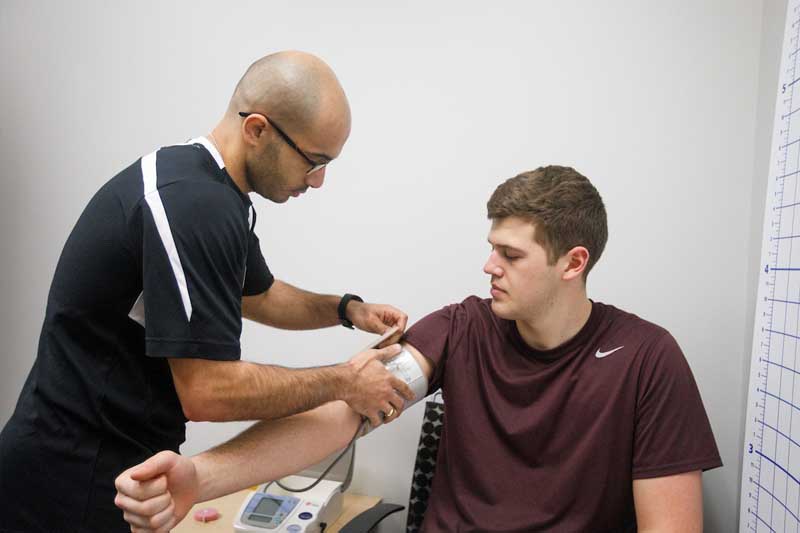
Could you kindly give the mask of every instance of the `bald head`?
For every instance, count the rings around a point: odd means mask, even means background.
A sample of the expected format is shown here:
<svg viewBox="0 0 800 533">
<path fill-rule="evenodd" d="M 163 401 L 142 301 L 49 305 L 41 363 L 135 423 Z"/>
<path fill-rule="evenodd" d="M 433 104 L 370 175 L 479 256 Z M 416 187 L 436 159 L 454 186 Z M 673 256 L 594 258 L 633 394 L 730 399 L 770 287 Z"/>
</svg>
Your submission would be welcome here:
<svg viewBox="0 0 800 533">
<path fill-rule="evenodd" d="M 295 51 L 286 51 L 265 56 L 252 64 L 238 83 L 227 110 L 226 118 L 234 119 L 240 111 L 265 113 L 284 128 L 296 130 L 317 129 L 325 131 L 330 129 L 350 131 L 350 110 L 345 94 L 334 73 L 326 63 L 311 54 Z"/>
<path fill-rule="evenodd" d="M 221 154 L 228 172 L 242 192 L 254 192 L 277 203 L 284 203 L 291 197 L 297 197 L 308 189 L 322 187 L 328 164 L 339 156 L 350 133 L 350 111 L 346 96 L 333 71 L 322 60 L 308 53 L 288 51 L 265 56 L 251 65 L 236 86 L 225 115 L 209 136 Z"/>
</svg>

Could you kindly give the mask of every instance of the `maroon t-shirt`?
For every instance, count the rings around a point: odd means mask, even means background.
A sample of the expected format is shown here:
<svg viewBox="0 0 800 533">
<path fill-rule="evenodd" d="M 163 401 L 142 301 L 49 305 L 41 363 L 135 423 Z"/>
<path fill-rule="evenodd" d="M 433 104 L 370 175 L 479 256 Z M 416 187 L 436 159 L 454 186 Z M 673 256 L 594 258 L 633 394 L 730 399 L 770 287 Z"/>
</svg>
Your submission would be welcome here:
<svg viewBox="0 0 800 533">
<path fill-rule="evenodd" d="M 662 328 L 609 305 L 594 302 L 588 321 L 575 337 L 554 350 L 537 351 L 524 343 L 514 321 L 501 319 L 492 312 L 489 301 L 474 296 L 426 316 L 409 330 L 405 339 L 436 364 L 429 393 L 441 388 L 446 402 L 446 413 L 434 480 L 422 530 L 426 532 L 491 532 L 548 531 L 571 532 L 636 531 L 632 480 L 714 468 L 722 464 L 699 392 L 687 362 L 673 337 Z"/>
</svg>

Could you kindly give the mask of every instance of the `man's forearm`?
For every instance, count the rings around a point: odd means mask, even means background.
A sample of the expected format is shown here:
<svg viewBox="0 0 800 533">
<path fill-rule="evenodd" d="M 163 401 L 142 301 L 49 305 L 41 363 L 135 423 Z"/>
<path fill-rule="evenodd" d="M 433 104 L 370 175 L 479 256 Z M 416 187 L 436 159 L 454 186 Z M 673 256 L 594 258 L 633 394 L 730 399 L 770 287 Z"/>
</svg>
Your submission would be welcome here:
<svg viewBox="0 0 800 533">
<path fill-rule="evenodd" d="M 283 329 L 292 330 L 300 330 L 317 329 L 334 326 L 339 324 L 337 309 L 341 296 L 319 294 L 303 290 L 276 279 L 273 285 L 264 295 L 243 298 L 243 315 L 248 318 L 264 324 Z"/>
<path fill-rule="evenodd" d="M 362 419 L 343 402 L 332 402 L 307 412 L 283 419 L 266 422 L 259 422 L 233 439 L 213 449 L 192 458 L 197 471 L 200 492 L 198 501 L 204 501 L 235 492 L 241 489 L 298 472 L 320 461 L 332 453 L 345 447 L 360 425 Z"/>
<path fill-rule="evenodd" d="M 206 361 L 171 359 L 170 363 L 176 388 L 186 417 L 193 421 L 222 421 L 276 419 L 305 411 L 335 400 L 347 400 L 345 393 L 355 373 L 346 363 L 333 366 L 297 369 L 239 361 Z M 198 365 L 202 365 L 201 370 L 196 369 Z"/>
</svg>

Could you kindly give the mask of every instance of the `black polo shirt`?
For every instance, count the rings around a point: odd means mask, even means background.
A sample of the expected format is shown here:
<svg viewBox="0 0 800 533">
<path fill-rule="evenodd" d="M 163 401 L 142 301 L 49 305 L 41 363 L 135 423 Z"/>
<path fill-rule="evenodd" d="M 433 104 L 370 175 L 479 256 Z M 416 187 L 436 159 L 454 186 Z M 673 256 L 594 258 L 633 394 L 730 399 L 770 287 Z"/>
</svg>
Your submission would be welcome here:
<svg viewBox="0 0 800 533">
<path fill-rule="evenodd" d="M 166 358 L 171 356 L 233 361 L 240 358 L 241 296 L 264 293 L 274 282 L 253 232 L 255 213 L 248 197 L 240 192 L 224 168 L 220 153 L 203 137 L 182 145 L 165 147 L 140 159 L 106 183 L 89 202 L 65 244 L 52 281 L 36 359 L 12 416 L 0 435 L 0 531 L 93 532 L 130 531 L 114 503 L 114 478 L 125 469 L 164 449 L 177 450 L 185 438 L 185 421 Z"/>
</svg>

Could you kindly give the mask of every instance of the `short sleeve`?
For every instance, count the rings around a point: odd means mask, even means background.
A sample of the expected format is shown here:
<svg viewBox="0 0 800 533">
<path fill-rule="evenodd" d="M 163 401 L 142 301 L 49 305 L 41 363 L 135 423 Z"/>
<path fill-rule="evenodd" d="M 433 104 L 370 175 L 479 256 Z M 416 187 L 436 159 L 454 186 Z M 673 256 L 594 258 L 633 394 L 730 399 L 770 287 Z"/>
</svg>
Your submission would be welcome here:
<svg viewBox="0 0 800 533">
<path fill-rule="evenodd" d="M 245 282 L 242 290 L 243 296 L 250 296 L 260 294 L 268 290 L 272 285 L 274 281 L 274 277 L 268 267 L 261 251 L 259 240 L 255 233 L 251 231 L 249 235 L 247 254 Z"/>
<path fill-rule="evenodd" d="M 153 357 L 179 357 L 234 360 L 240 357 L 241 299 L 247 256 L 249 231 L 246 209 L 234 192 L 222 184 L 182 181 L 164 187 L 146 196 L 142 203 L 143 291 L 146 355 Z"/>
<path fill-rule="evenodd" d="M 696 470 L 708 470 L 722 465 L 710 424 L 697 386 L 687 362 L 675 339 L 665 332 L 653 345 L 642 365 L 638 388 L 634 440 L 633 479 L 658 477 Z"/>
<path fill-rule="evenodd" d="M 468 315 L 463 304 L 454 304 L 445 307 L 426 316 L 413 325 L 406 333 L 403 340 L 413 346 L 434 364 L 435 370 L 429 384 L 428 395 L 441 388 L 449 355 L 462 340 L 467 327 Z"/>
</svg>

